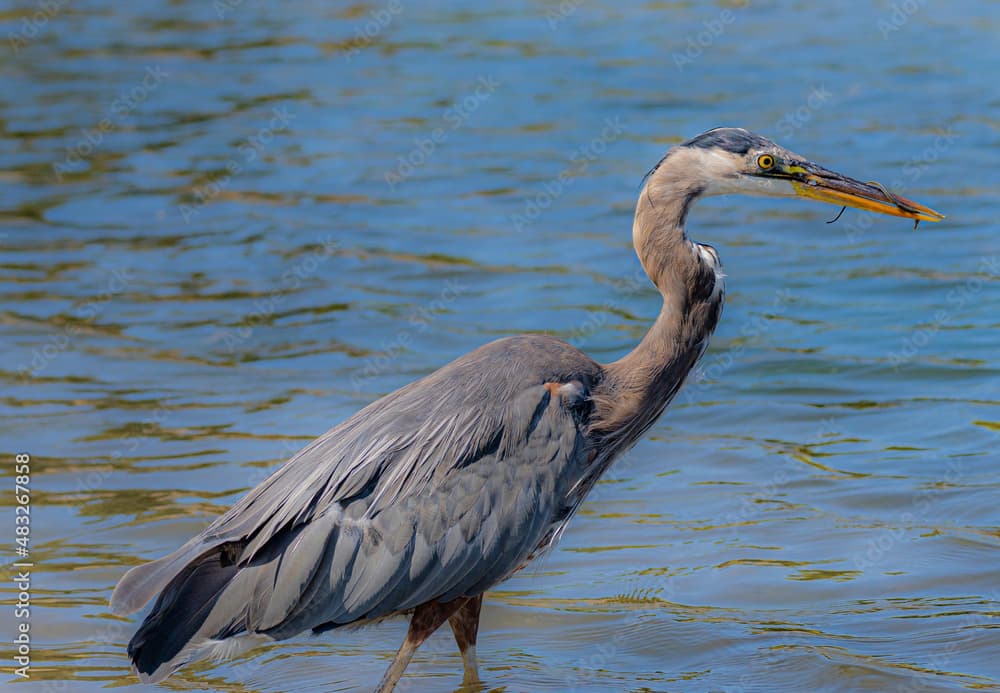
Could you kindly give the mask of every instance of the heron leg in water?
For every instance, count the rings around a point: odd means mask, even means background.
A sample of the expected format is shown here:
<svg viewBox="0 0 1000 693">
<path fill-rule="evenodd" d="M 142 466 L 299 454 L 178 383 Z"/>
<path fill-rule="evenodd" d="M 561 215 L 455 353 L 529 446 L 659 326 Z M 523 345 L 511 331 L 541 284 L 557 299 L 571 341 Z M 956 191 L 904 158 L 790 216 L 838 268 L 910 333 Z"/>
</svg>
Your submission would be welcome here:
<svg viewBox="0 0 1000 693">
<path fill-rule="evenodd" d="M 413 613 L 406 638 L 381 680 L 375 693 L 390 693 L 395 687 L 418 647 L 446 621 L 453 615 L 467 602 L 467 598 L 459 598 L 446 603 L 432 602 L 417 606 Z"/>
<path fill-rule="evenodd" d="M 476 642 L 483 596 L 481 594 L 475 597 L 470 598 L 448 619 L 463 658 L 464 668 L 463 686 L 479 684 L 478 665 L 476 654 Z"/>
</svg>

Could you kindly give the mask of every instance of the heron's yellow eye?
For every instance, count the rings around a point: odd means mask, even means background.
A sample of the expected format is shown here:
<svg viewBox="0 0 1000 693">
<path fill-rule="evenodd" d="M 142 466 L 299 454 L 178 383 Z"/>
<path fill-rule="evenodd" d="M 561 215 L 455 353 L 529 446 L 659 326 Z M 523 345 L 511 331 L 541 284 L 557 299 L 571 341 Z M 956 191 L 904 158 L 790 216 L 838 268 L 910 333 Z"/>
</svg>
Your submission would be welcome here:
<svg viewBox="0 0 1000 693">
<path fill-rule="evenodd" d="M 769 170 L 774 166 L 775 162 L 774 158 L 770 155 L 765 154 L 758 157 L 757 162 L 759 167 L 763 170 Z"/>
</svg>

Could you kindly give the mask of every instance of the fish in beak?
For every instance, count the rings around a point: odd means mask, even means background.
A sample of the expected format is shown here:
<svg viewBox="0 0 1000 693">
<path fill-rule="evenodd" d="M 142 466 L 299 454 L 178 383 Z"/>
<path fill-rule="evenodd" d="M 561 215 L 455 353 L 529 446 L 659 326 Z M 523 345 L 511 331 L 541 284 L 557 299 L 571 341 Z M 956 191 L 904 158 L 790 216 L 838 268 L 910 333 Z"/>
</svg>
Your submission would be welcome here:
<svg viewBox="0 0 1000 693">
<path fill-rule="evenodd" d="M 791 161 L 784 164 L 777 162 L 773 169 L 762 175 L 788 180 L 798 195 L 821 201 L 915 220 L 915 225 L 921 221 L 940 221 L 945 216 L 919 203 L 892 192 L 877 182 L 863 182 L 837 173 L 807 161 Z"/>
</svg>

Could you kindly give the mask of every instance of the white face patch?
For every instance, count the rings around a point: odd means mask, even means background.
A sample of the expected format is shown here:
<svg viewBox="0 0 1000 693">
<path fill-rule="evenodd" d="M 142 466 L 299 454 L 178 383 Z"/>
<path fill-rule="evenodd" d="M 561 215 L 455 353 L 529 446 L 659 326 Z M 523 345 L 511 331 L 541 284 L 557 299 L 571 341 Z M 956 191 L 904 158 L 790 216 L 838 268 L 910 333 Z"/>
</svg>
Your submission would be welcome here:
<svg viewBox="0 0 1000 693">
<path fill-rule="evenodd" d="M 739 194 L 770 197 L 797 197 L 798 193 L 788 180 L 743 174 L 737 174 L 713 180 L 707 187 L 704 194 L 711 195 Z"/>
<path fill-rule="evenodd" d="M 694 176 L 705 181 L 704 195 L 738 194 L 773 197 L 796 197 L 797 193 L 788 180 L 752 175 L 744 173 L 746 159 L 742 156 L 719 149 L 693 149 L 684 151 L 685 160 L 683 164 L 688 171 L 694 172 Z"/>
</svg>

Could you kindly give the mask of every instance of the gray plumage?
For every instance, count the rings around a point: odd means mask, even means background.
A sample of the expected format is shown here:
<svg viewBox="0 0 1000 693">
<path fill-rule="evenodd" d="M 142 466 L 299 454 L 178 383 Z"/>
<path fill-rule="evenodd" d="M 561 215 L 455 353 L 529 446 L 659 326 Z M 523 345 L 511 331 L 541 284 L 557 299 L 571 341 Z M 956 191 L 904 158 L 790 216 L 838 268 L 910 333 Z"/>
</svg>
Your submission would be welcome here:
<svg viewBox="0 0 1000 693">
<path fill-rule="evenodd" d="M 712 129 L 682 143 L 679 147 L 684 148 L 695 147 L 705 149 L 717 148 L 730 153 L 742 156 L 753 150 L 766 151 L 776 145 L 768 139 L 742 128 L 721 127 Z"/>
<path fill-rule="evenodd" d="M 540 335 L 503 339 L 480 348 L 423 379 L 381 399 L 314 441 L 198 536 L 170 556 L 132 571 L 115 592 L 113 607 L 120 612 L 132 611 L 161 589 L 164 594 L 129 647 L 140 673 L 153 677 L 161 663 L 172 660 L 192 641 L 249 631 L 281 640 L 311 628 L 320 630 L 409 610 L 427 601 L 479 594 L 520 568 L 575 507 L 567 502 L 572 484 L 586 474 L 590 447 L 584 435 L 591 407 L 586 395 L 602 375 L 602 367 L 562 341 Z M 206 606 L 197 618 L 175 612 L 168 596 L 187 592 L 205 599 Z M 223 578 L 207 587 L 190 585 L 193 574 L 203 581 L 205 559 Z M 186 637 L 154 642 L 164 627 L 178 630 Z"/>
<path fill-rule="evenodd" d="M 171 555 L 129 571 L 115 589 L 111 603 L 115 613 L 134 612 L 158 594 L 157 601 L 128 646 L 133 666 L 144 680 L 158 681 L 191 659 L 210 654 L 231 654 L 237 647 L 413 612 L 409 633 L 379 689 L 392 689 L 419 643 L 448 619 L 465 659 L 467 677 L 475 668 L 474 647 L 482 594 L 554 544 L 583 499 L 612 461 L 636 442 L 664 410 L 703 353 L 719 318 L 724 298 L 723 274 L 716 250 L 689 240 L 683 229 L 692 202 L 703 194 L 738 191 L 775 194 L 757 183 L 760 152 L 792 160 L 792 155 L 768 140 L 741 129 L 723 128 L 709 131 L 672 149 L 645 179 L 636 208 L 632 239 L 643 267 L 664 300 L 660 313 L 639 346 L 619 360 L 603 366 L 563 341 L 547 336 L 518 336 L 490 343 L 372 404 L 316 439 L 207 528 Z M 784 180 L 801 174 L 780 173 Z"/>
</svg>

